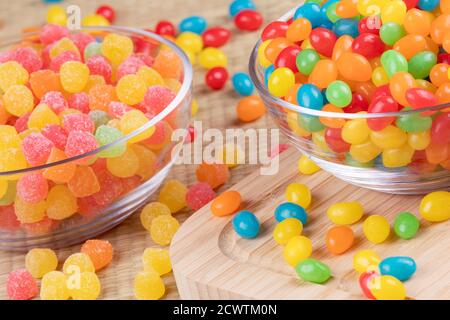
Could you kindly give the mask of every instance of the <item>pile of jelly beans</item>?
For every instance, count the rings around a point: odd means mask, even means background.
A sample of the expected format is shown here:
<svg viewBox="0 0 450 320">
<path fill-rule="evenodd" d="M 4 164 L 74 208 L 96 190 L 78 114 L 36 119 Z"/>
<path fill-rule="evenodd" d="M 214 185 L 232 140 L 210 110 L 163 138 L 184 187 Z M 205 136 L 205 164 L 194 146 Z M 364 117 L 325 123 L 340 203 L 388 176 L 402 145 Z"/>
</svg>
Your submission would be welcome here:
<svg viewBox="0 0 450 320">
<path fill-rule="evenodd" d="M 450 109 L 443 106 L 439 110 L 423 112 L 413 112 L 428 107 L 450 103 L 450 1 L 336 0 L 321 1 L 307 0 L 295 13 L 290 21 L 273 21 L 263 30 L 256 63 L 263 69 L 265 85 L 271 94 L 292 104 L 318 111 L 332 112 L 337 114 L 356 113 L 376 114 L 389 112 L 412 111 L 399 116 L 346 119 L 339 117 L 314 116 L 285 109 L 285 122 L 293 133 L 303 139 L 309 139 L 312 152 L 320 156 L 353 166 L 397 168 L 406 167 L 413 173 L 450 169 Z"/>
<path fill-rule="evenodd" d="M 104 34 L 100 37 L 86 32 L 71 33 L 64 27 L 53 24 L 43 26 L 38 36 L 25 36 L 23 42 L 8 51 L 1 52 L 0 61 L 0 172 L 8 172 L 52 163 L 81 155 L 116 141 L 146 124 L 151 119 L 162 111 L 175 98 L 183 79 L 183 65 L 176 53 L 169 48 L 144 37 L 130 37 L 114 33 Z M 14 230 L 22 228 L 33 234 L 43 234 L 57 227 L 60 221 L 79 215 L 90 218 L 107 206 L 154 175 L 169 160 L 158 156 L 166 153 L 171 146 L 171 132 L 179 126 L 180 111 L 175 110 L 163 120 L 125 142 L 117 144 L 94 155 L 73 161 L 24 174 L 3 176 L 0 180 L 0 229 Z"/>
</svg>

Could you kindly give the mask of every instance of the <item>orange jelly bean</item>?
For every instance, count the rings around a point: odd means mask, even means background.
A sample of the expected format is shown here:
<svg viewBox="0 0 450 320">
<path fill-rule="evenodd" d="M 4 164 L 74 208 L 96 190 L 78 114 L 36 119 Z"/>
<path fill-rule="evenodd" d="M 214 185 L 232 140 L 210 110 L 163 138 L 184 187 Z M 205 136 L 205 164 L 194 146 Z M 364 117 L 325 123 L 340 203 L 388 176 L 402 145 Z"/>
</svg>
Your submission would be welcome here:
<svg viewBox="0 0 450 320">
<path fill-rule="evenodd" d="M 442 44 L 445 33 L 449 30 L 450 30 L 450 14 L 445 14 L 438 16 L 433 22 L 432 21 L 430 34 L 434 42 L 438 44 Z"/>
<path fill-rule="evenodd" d="M 430 75 L 429 76 L 431 81 L 434 86 L 438 87 L 445 83 L 449 81 L 448 77 L 448 73 L 449 65 L 444 63 L 440 63 L 433 66 L 430 71 Z"/>
<path fill-rule="evenodd" d="M 400 39 L 394 44 L 393 49 L 399 52 L 408 60 L 410 59 L 417 53 L 425 50 L 427 46 L 427 42 L 424 36 L 416 34 L 407 35 Z"/>
<path fill-rule="evenodd" d="M 213 215 L 221 217 L 230 215 L 236 212 L 239 208 L 241 204 L 241 196 L 239 192 L 232 190 L 223 193 L 214 199 L 211 204 L 211 210 Z"/>
<path fill-rule="evenodd" d="M 336 255 L 342 254 L 343 253 L 350 249 L 353 244 L 354 240 L 354 235 L 352 229 L 349 227 L 344 225 L 342 226 L 336 226 L 329 229 L 326 235 L 326 244 L 328 251 Z"/>
<path fill-rule="evenodd" d="M 294 43 L 297 42 L 302 41 L 308 38 L 312 29 L 312 26 L 309 20 L 304 18 L 298 18 L 290 24 L 286 32 L 286 38 L 290 41 Z"/>
<path fill-rule="evenodd" d="M 372 68 L 368 60 L 363 56 L 359 54 L 348 52 L 346 52 L 341 55 L 337 61 L 337 67 L 340 74 L 345 78 L 349 80 L 358 81 L 366 81 L 371 80 Z"/>
<path fill-rule="evenodd" d="M 342 35 L 344 36 L 339 37 L 334 46 L 332 54 L 332 60 L 336 61 L 340 58 L 343 53 L 347 52 L 351 52 L 352 45 L 353 43 L 353 39 L 351 36 L 347 35 Z"/>
<path fill-rule="evenodd" d="M 412 75 L 406 72 L 397 72 L 390 80 L 389 88 L 392 95 L 397 102 L 403 106 L 407 106 L 408 102 L 405 96 L 406 90 L 416 87 L 415 79 Z"/>
<path fill-rule="evenodd" d="M 357 7 L 358 0 L 342 0 L 337 3 L 336 9 L 336 13 L 339 17 L 344 18 L 352 18 L 358 15 L 359 13 Z"/>
<path fill-rule="evenodd" d="M 249 122 L 254 121 L 258 119 L 265 114 L 266 110 L 264 103 L 260 97 L 256 96 L 249 96 L 241 99 L 238 104 L 236 108 L 237 114 L 238 119 L 244 122 Z"/>
<path fill-rule="evenodd" d="M 411 34 L 415 34 L 419 35 L 426 36 L 430 33 L 431 29 L 431 23 L 433 19 L 433 15 L 430 12 L 414 8 L 407 11 L 404 22 L 404 27 L 407 33 Z"/>
<path fill-rule="evenodd" d="M 269 43 L 264 52 L 265 55 L 268 60 L 272 63 L 274 63 L 276 59 L 282 50 L 292 45 L 292 43 L 285 38 L 275 38 Z"/>
<path fill-rule="evenodd" d="M 337 79 L 338 74 L 338 70 L 336 64 L 333 60 L 324 59 L 318 61 L 309 77 L 309 81 L 308 82 L 313 84 L 317 86 L 318 88 L 322 89 L 327 88 L 329 84 Z"/>
<path fill-rule="evenodd" d="M 426 157 L 429 163 L 434 164 L 438 164 L 447 160 L 450 154 L 450 145 L 431 144 L 425 149 Z"/>
<path fill-rule="evenodd" d="M 439 103 L 450 103 L 450 82 L 448 82 L 443 84 L 436 90 L 435 94 L 437 98 Z M 443 110 L 446 111 L 448 110 Z"/>
<path fill-rule="evenodd" d="M 298 105 L 297 97 L 297 93 L 302 84 L 296 84 L 290 88 L 287 93 L 284 99 L 286 102 L 296 105 Z"/>
<path fill-rule="evenodd" d="M 321 117 L 319 119 L 322 124 L 328 127 L 333 128 L 341 128 L 345 125 L 346 120 L 342 118 Z M 343 109 L 335 106 L 331 104 L 327 104 L 323 107 L 322 111 L 327 112 L 344 113 Z"/>
</svg>

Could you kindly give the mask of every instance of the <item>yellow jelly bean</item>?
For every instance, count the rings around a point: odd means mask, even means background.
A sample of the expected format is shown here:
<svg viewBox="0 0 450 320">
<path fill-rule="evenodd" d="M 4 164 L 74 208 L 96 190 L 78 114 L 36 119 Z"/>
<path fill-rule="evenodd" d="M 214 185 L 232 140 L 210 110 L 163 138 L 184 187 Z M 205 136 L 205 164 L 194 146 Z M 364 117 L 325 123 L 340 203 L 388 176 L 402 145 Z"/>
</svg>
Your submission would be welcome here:
<svg viewBox="0 0 450 320">
<path fill-rule="evenodd" d="M 307 137 L 311 134 L 310 133 L 301 127 L 298 122 L 298 117 L 297 113 L 292 112 L 288 112 L 286 116 L 287 117 L 286 120 L 289 127 L 293 132 L 295 134 L 301 137 Z"/>
<path fill-rule="evenodd" d="M 391 1 L 392 0 L 359 0 L 357 4 L 357 9 L 360 14 L 364 16 L 371 16 L 375 15 L 380 14 L 382 9 L 385 5 Z"/>
<path fill-rule="evenodd" d="M 372 131 L 370 134 L 371 141 L 378 147 L 382 149 L 388 149 L 399 148 L 403 146 L 406 142 L 408 138 L 407 134 L 399 128 L 392 125 L 390 125 L 385 128 L 379 131 Z"/>
<path fill-rule="evenodd" d="M 334 223 L 338 225 L 348 225 L 353 224 L 359 221 L 364 213 L 364 209 L 362 205 L 358 202 L 354 201 L 355 202 L 343 202 L 334 204 L 328 208 L 327 213 L 328 218 Z"/>
<path fill-rule="evenodd" d="M 310 206 L 312 198 L 311 193 L 309 189 L 306 185 L 298 183 L 293 183 L 288 185 L 285 192 L 285 196 L 286 200 L 290 202 L 295 203 L 306 209 Z"/>
<path fill-rule="evenodd" d="M 389 83 L 389 79 L 387 74 L 383 67 L 381 66 L 379 66 L 374 69 L 372 73 L 372 82 L 378 87 L 386 84 Z"/>
<path fill-rule="evenodd" d="M 66 26 L 67 19 L 67 15 L 63 7 L 62 7 L 58 5 L 53 5 L 48 8 L 46 19 L 47 23 L 52 24 L 56 24 L 62 26 Z"/>
<path fill-rule="evenodd" d="M 292 70 L 288 68 L 284 67 L 283 68 L 279 68 L 274 71 L 270 76 L 268 82 L 268 89 L 271 94 L 277 97 L 284 97 L 292 86 L 295 85 L 295 76 Z"/>
<path fill-rule="evenodd" d="M 366 163 L 373 160 L 374 159 L 381 153 L 381 149 L 374 144 L 373 142 L 369 141 L 366 142 L 361 144 L 352 145 L 349 152 L 353 159 L 361 163 Z"/>
<path fill-rule="evenodd" d="M 270 44 L 271 40 L 267 40 L 262 43 L 261 44 L 258 49 L 257 60 L 259 64 L 260 65 L 264 68 L 270 67 L 271 63 L 266 57 L 264 53 L 266 48 Z"/>
<path fill-rule="evenodd" d="M 431 138 L 429 130 L 421 132 L 414 132 L 408 133 L 408 142 L 409 146 L 415 150 L 425 150 L 428 146 L 430 143 Z"/>
<path fill-rule="evenodd" d="M 301 235 L 303 228 L 302 224 L 299 219 L 293 218 L 288 218 L 277 224 L 273 232 L 273 238 L 278 244 L 285 245 L 290 241 L 293 237 Z"/>
<path fill-rule="evenodd" d="M 374 297 L 378 300 L 404 300 L 406 297 L 406 289 L 403 283 L 395 277 L 387 275 L 383 275 L 381 276 L 377 276 L 373 277 L 369 280 L 368 287 Z"/>
<path fill-rule="evenodd" d="M 378 272 L 378 266 L 381 261 L 381 259 L 379 255 L 375 252 L 374 251 L 369 249 L 365 249 L 358 252 L 353 256 L 353 266 L 355 270 L 359 273 L 362 273 L 368 271 L 374 271 Z"/>
<path fill-rule="evenodd" d="M 184 50 L 187 51 L 191 52 L 195 54 L 199 53 L 203 48 L 203 44 L 202 37 L 199 35 L 195 33 L 191 32 L 181 32 L 183 33 L 179 34 L 175 41 L 176 44 Z"/>
<path fill-rule="evenodd" d="M 320 171 L 321 169 L 318 165 L 306 156 L 304 155 L 303 155 L 299 158 L 298 163 L 298 169 L 300 173 L 308 175 L 314 174 L 316 172 Z"/>
<path fill-rule="evenodd" d="M 412 160 L 414 153 L 414 149 L 407 144 L 399 148 L 387 149 L 383 150 L 382 155 L 382 160 L 385 167 L 391 168 L 402 167 L 408 165 Z"/>
<path fill-rule="evenodd" d="M 388 3 L 382 8 L 381 13 L 381 20 L 383 24 L 387 23 L 392 22 L 396 23 L 402 26 L 405 20 L 407 9 L 406 4 L 402 1 L 391 1 Z"/>
<path fill-rule="evenodd" d="M 108 20 L 104 17 L 102 15 L 96 14 L 86 15 L 82 20 L 82 26 L 105 26 L 109 26 L 110 24 Z"/>
<path fill-rule="evenodd" d="M 316 148 L 322 153 L 333 153 L 329 147 L 325 139 L 325 130 L 323 130 L 321 131 L 312 133 L 312 140 Z"/>
<path fill-rule="evenodd" d="M 364 221 L 363 226 L 363 231 L 368 240 L 374 244 L 378 244 L 383 242 L 389 237 L 390 231 L 390 227 L 389 223 L 385 217 L 378 215 L 371 215 Z"/>
<path fill-rule="evenodd" d="M 227 56 L 220 49 L 211 47 L 209 47 L 202 50 L 199 55 L 199 65 L 208 70 L 215 67 L 226 67 L 228 62 Z"/>
<path fill-rule="evenodd" d="M 364 142 L 369 138 L 370 130 L 367 124 L 366 119 L 353 119 L 346 122 L 342 130 L 342 139 L 346 142 L 352 144 L 360 144 Z"/>
<path fill-rule="evenodd" d="M 423 199 L 420 204 L 420 215 L 426 220 L 432 222 L 441 222 L 450 219 L 450 192 L 446 191 L 438 191 L 427 194 Z"/>
<path fill-rule="evenodd" d="M 289 265 L 294 267 L 301 261 L 306 259 L 310 257 L 312 252 L 312 241 L 308 238 L 304 236 L 293 236 L 287 243 L 283 251 L 283 255 L 284 259 Z"/>
</svg>

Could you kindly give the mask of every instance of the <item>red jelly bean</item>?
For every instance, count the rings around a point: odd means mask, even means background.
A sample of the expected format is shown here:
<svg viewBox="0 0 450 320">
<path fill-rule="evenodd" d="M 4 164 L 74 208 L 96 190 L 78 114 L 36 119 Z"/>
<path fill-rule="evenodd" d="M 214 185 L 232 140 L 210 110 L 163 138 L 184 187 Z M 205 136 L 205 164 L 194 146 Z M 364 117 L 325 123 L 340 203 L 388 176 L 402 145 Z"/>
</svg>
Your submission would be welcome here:
<svg viewBox="0 0 450 320">
<path fill-rule="evenodd" d="M 329 148 L 333 151 L 337 153 L 349 152 L 350 148 L 350 144 L 349 144 L 343 140 L 341 134 L 342 128 L 327 128 L 325 131 L 325 140 Z"/>
<path fill-rule="evenodd" d="M 367 112 L 372 113 L 376 113 L 397 112 L 398 110 L 398 104 L 395 99 L 390 96 L 381 96 L 376 99 L 372 101 Z M 381 118 L 373 118 L 367 119 L 367 123 L 370 129 L 374 131 L 379 131 L 383 129 L 392 123 L 395 119 L 395 117 L 383 117 Z"/>
<path fill-rule="evenodd" d="M 226 44 L 229 40 L 231 36 L 231 32 L 227 29 L 222 27 L 214 27 L 206 30 L 202 35 L 203 43 L 205 47 L 214 47 L 218 48 L 221 47 Z"/>
<path fill-rule="evenodd" d="M 263 18 L 261 14 L 256 11 L 252 10 L 244 10 L 240 12 L 235 16 L 234 21 L 235 25 L 241 30 L 248 31 L 254 31 L 259 29 L 263 23 Z"/>
<path fill-rule="evenodd" d="M 381 26 L 381 22 L 377 22 L 377 18 L 373 17 L 366 17 L 362 19 L 359 22 L 358 26 L 359 34 L 369 33 L 377 35 L 379 35 L 380 28 Z"/>
<path fill-rule="evenodd" d="M 407 8 L 407 10 L 409 10 L 416 7 L 419 1 L 420 0 L 403 0 L 403 1 L 405 4 Z"/>
<path fill-rule="evenodd" d="M 223 88 L 228 78 L 229 77 L 228 72 L 225 68 L 221 67 L 216 67 L 211 69 L 210 69 L 207 73 L 205 77 L 205 81 L 208 86 L 209 87 L 214 90 L 219 90 Z"/>
<path fill-rule="evenodd" d="M 327 57 L 331 57 L 334 46 L 337 39 L 336 35 L 331 31 L 327 29 L 323 28 L 317 28 L 311 31 L 309 39 L 312 46 L 318 53 L 323 55 Z"/>
<path fill-rule="evenodd" d="M 356 92 L 352 94 L 352 100 L 350 104 L 347 107 L 343 108 L 344 112 L 347 113 L 357 113 L 363 111 L 367 111 L 369 105 L 367 101 L 364 97 L 364 96 L 359 93 Z"/>
<path fill-rule="evenodd" d="M 377 88 L 375 90 L 372 97 L 372 100 L 376 100 L 376 98 L 383 96 L 391 96 L 390 89 L 389 90 L 389 85 L 387 84 L 388 85 L 384 85 Z"/>
<path fill-rule="evenodd" d="M 196 137 L 196 132 L 195 128 L 191 125 L 189 125 L 188 130 L 188 134 L 186 136 L 185 143 L 190 143 L 194 141 Z"/>
<path fill-rule="evenodd" d="M 413 109 L 420 109 L 428 107 L 437 105 L 438 104 L 438 100 L 436 96 L 431 92 L 420 88 L 411 88 L 406 91 L 405 96 L 405 97 L 409 104 Z"/>
<path fill-rule="evenodd" d="M 261 37 L 262 41 L 266 41 L 266 40 L 278 38 L 287 36 L 286 35 L 286 33 L 289 26 L 289 24 L 285 22 L 281 21 L 273 21 L 266 26 L 262 33 Z"/>
<path fill-rule="evenodd" d="M 362 55 L 369 59 L 380 56 L 385 50 L 385 45 L 382 41 L 378 35 L 370 33 L 365 33 L 358 35 L 354 40 L 352 44 L 352 49 L 354 53 L 357 53 Z"/>
<path fill-rule="evenodd" d="M 372 300 L 376 300 L 376 299 L 371 292 L 371 291 L 368 286 L 369 283 L 371 279 L 375 276 L 377 276 L 376 272 L 372 271 L 368 272 L 365 272 L 360 275 L 359 280 L 359 284 L 363 293 L 368 299 Z"/>
<path fill-rule="evenodd" d="M 297 56 L 301 50 L 299 46 L 293 45 L 295 46 L 290 46 L 282 50 L 275 61 L 275 67 L 277 68 L 286 67 L 290 69 L 295 73 L 299 72 L 298 71 L 296 60 Z"/>
<path fill-rule="evenodd" d="M 158 22 L 155 28 L 155 32 L 160 35 L 166 35 L 174 37 L 176 35 L 176 31 L 175 27 L 171 22 L 164 20 Z"/>
<path fill-rule="evenodd" d="M 442 63 L 449 64 L 450 66 L 450 54 L 448 53 L 440 53 L 438 56 L 438 63 Z"/>
<path fill-rule="evenodd" d="M 102 5 L 97 9 L 96 14 L 100 15 L 107 19 L 110 23 L 113 23 L 115 19 L 115 10 L 111 7 L 107 5 Z"/>
<path fill-rule="evenodd" d="M 431 142 L 432 144 L 441 145 L 445 145 L 450 143 L 450 113 L 443 113 L 439 115 L 434 119 L 430 132 L 431 136 Z"/>
</svg>

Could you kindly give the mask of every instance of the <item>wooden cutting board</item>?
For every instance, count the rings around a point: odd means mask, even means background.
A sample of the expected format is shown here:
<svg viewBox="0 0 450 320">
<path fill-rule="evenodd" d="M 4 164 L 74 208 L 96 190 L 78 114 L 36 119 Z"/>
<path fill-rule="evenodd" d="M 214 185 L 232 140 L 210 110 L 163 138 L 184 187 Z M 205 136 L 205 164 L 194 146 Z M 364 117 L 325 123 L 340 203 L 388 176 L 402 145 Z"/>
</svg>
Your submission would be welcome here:
<svg viewBox="0 0 450 320">
<path fill-rule="evenodd" d="M 358 285 L 358 274 L 352 268 L 352 257 L 357 251 L 370 248 L 379 253 L 382 258 L 391 256 L 404 255 L 414 258 L 418 267 L 416 274 L 405 283 L 409 299 L 450 299 L 450 221 L 434 224 L 421 220 L 421 227 L 415 239 L 403 240 L 394 235 L 392 229 L 390 238 L 384 244 L 374 245 L 367 241 L 362 231 L 362 222 L 368 214 L 380 214 L 386 216 L 392 225 L 395 217 L 399 212 L 409 211 L 417 215 L 421 196 L 401 196 L 376 192 L 359 188 L 345 183 L 322 171 L 310 176 L 299 175 L 297 169 L 298 152 L 292 148 L 281 155 L 280 172 L 275 176 L 261 176 L 258 171 L 248 176 L 231 188 L 240 192 L 243 199 L 242 209 L 251 210 L 261 222 L 261 232 L 255 240 L 243 239 L 236 235 L 231 224 L 232 216 L 223 218 L 212 217 L 209 204 L 193 215 L 183 224 L 173 240 L 170 250 L 174 274 L 181 298 L 186 299 L 359 299 L 363 298 Z M 313 197 L 312 206 L 308 209 L 309 221 L 302 233 L 312 239 L 314 249 L 312 257 L 329 264 L 334 276 L 324 286 L 304 282 L 297 277 L 294 270 L 284 262 L 282 255 L 282 247 L 275 243 L 271 235 L 276 223 L 274 216 L 274 209 L 284 201 L 284 189 L 292 182 L 304 183 L 311 189 Z M 365 209 L 365 215 L 362 220 L 352 226 L 356 239 L 353 248 L 342 255 L 335 256 L 328 252 L 325 245 L 325 234 L 332 224 L 326 215 L 326 210 L 331 204 L 344 201 L 360 201 Z"/>
</svg>

